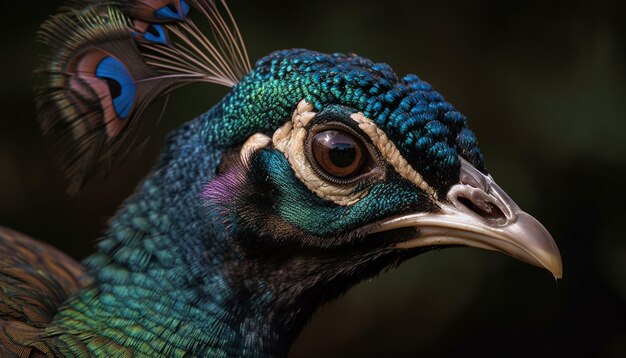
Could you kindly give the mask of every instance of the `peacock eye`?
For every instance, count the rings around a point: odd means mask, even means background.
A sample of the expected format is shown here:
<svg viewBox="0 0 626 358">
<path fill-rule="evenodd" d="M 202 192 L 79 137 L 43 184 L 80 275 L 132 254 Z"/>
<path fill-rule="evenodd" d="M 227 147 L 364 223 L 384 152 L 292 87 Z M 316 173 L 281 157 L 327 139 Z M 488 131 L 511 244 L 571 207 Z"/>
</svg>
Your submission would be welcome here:
<svg viewBox="0 0 626 358">
<path fill-rule="evenodd" d="M 342 180 L 352 179 L 362 173 L 369 160 L 369 153 L 360 139 L 342 130 L 330 129 L 315 134 L 311 141 L 311 150 L 312 156 L 319 169 L 332 178 L 336 178 Z"/>
</svg>

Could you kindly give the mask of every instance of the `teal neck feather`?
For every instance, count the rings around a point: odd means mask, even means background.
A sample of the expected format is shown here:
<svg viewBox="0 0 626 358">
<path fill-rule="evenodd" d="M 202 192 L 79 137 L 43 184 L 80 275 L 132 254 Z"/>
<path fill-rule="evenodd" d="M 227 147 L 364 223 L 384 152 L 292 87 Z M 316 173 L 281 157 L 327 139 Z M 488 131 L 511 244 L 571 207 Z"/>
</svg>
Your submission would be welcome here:
<svg viewBox="0 0 626 358">
<path fill-rule="evenodd" d="M 136 356 L 154 356 L 154 352 L 162 352 L 164 356 L 204 356 L 208 357 L 235 356 L 260 357 L 286 354 L 277 347 L 286 347 L 274 333 L 273 323 L 264 301 L 272 300 L 270 296 L 261 297 L 241 287 L 236 287 L 225 277 L 226 265 L 235 265 L 239 258 L 226 239 L 218 235 L 225 230 L 212 213 L 199 208 L 202 187 L 212 176 L 221 155 L 220 149 L 197 144 L 203 140 L 202 120 L 195 120 L 169 139 L 168 147 L 154 173 L 149 177 L 112 222 L 105 239 L 99 243 L 97 252 L 84 262 L 95 282 L 66 305 L 55 318 L 51 332 L 61 343 L 63 356 L 111 356 L 110 349 L 118 353 L 126 348 Z"/>
</svg>

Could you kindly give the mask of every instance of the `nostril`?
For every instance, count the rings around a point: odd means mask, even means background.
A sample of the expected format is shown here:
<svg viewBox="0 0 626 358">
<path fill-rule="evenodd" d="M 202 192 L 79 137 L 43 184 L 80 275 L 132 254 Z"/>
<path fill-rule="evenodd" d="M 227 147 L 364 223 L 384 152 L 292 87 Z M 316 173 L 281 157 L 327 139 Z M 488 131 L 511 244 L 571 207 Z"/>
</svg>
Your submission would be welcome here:
<svg viewBox="0 0 626 358">
<path fill-rule="evenodd" d="M 506 222 L 506 216 L 494 203 L 487 201 L 482 201 L 477 202 L 462 196 L 457 197 L 458 202 L 475 214 L 486 220 L 490 221 L 499 222 Z"/>
<path fill-rule="evenodd" d="M 474 188 L 478 188 L 483 189 L 485 188 L 484 182 L 482 182 L 477 178 L 473 176 L 469 173 L 461 173 L 460 178 L 460 183 L 463 184 L 468 185 Z"/>
</svg>

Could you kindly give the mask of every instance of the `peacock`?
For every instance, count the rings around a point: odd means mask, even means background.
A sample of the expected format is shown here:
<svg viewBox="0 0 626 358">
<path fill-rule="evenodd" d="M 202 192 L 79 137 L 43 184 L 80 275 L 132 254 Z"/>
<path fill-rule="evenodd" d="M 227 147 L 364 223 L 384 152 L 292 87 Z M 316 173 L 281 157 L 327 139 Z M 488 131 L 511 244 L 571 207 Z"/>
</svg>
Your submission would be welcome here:
<svg viewBox="0 0 626 358">
<path fill-rule="evenodd" d="M 171 133 L 154 168 L 112 219 L 95 252 L 80 263 L 44 243 L 6 228 L 0 229 L 0 357 L 282 357 L 317 308 L 361 281 L 425 252 L 444 247 L 467 246 L 498 251 L 562 276 L 561 256 L 553 238 L 537 220 L 520 209 L 488 173 L 474 133 L 468 127 L 467 118 L 417 75 L 398 76 L 389 65 L 351 54 L 327 54 L 304 49 L 278 50 L 251 65 L 240 31 L 224 0 L 73 0 L 43 24 L 38 38 L 51 48 L 38 70 L 37 104 L 41 127 L 68 178 L 70 194 L 78 192 L 90 179 L 101 178 L 133 152 L 140 150 L 157 118 L 142 115 L 150 105 L 166 104 L 168 95 L 189 84 L 208 83 L 230 87 L 230 92 L 209 110 Z"/>
</svg>

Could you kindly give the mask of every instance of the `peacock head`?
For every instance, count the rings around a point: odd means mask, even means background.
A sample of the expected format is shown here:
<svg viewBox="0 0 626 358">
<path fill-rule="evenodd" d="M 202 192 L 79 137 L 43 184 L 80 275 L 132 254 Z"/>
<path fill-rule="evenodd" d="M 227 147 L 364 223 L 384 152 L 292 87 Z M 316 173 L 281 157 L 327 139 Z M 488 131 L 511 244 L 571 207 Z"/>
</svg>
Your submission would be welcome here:
<svg viewBox="0 0 626 358">
<path fill-rule="evenodd" d="M 562 277 L 562 267 L 558 249 L 549 233 L 538 221 L 520 209 L 487 172 L 475 135 L 467 126 L 467 119 L 428 84 L 412 74 L 400 79 L 390 67 L 355 55 L 325 54 L 304 50 L 277 51 L 258 62 L 251 72 L 239 83 L 220 105 L 220 120 L 208 122 L 209 143 L 227 147 L 215 176 L 206 184 L 203 196 L 206 203 L 220 213 L 231 235 L 249 255 L 276 261 L 284 260 L 291 272 L 310 278 L 313 271 L 332 277 L 369 275 L 384 267 L 433 248 L 464 245 L 502 252 L 529 263 L 549 270 L 556 277 Z"/>
</svg>

